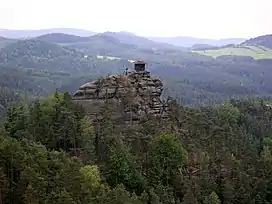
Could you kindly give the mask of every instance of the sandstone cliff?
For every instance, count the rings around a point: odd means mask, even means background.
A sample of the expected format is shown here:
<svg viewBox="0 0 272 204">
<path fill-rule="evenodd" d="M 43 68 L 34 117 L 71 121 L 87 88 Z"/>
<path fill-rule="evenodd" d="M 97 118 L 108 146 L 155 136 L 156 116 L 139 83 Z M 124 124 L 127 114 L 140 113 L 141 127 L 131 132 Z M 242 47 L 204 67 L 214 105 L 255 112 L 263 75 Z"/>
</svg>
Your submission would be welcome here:
<svg viewBox="0 0 272 204">
<path fill-rule="evenodd" d="M 137 122 L 148 115 L 158 116 L 165 120 L 168 116 L 168 108 L 164 101 L 162 101 L 161 96 L 163 88 L 163 84 L 160 80 L 155 78 L 150 75 L 150 72 L 146 71 L 142 61 L 135 64 L 135 70 L 131 72 L 127 72 L 120 75 L 113 75 L 108 77 L 84 84 L 74 93 L 73 98 L 74 101 L 82 105 L 89 114 L 94 116 L 98 114 L 105 101 L 110 101 L 114 103 L 116 107 L 115 106 L 116 114 L 115 112 L 116 119 L 120 118 L 127 123 Z M 141 67 L 137 67 L 140 63 Z"/>
</svg>

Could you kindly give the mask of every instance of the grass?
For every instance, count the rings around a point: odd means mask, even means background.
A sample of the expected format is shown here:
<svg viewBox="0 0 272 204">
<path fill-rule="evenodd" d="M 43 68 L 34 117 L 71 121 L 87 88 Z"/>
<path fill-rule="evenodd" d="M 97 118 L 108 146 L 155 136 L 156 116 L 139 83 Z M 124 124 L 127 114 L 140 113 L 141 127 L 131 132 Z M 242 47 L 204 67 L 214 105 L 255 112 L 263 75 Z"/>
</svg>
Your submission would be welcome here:
<svg viewBox="0 0 272 204">
<path fill-rule="evenodd" d="M 193 51 L 193 52 L 204 55 L 211 56 L 215 58 L 219 57 L 220 56 L 232 55 L 237 56 L 249 56 L 255 59 L 255 60 L 262 59 L 272 59 L 272 49 L 266 48 L 262 46 L 256 46 L 245 45 L 241 46 L 236 46 L 221 48 L 217 49 Z"/>
</svg>

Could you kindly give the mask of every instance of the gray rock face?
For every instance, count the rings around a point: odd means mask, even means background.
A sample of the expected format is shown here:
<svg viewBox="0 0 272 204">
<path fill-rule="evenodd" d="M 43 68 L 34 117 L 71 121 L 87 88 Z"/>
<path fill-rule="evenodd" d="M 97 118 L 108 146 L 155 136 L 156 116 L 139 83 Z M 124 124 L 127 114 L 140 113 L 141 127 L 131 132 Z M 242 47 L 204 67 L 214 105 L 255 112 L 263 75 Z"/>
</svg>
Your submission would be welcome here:
<svg viewBox="0 0 272 204">
<path fill-rule="evenodd" d="M 98 114 L 107 99 L 115 104 L 117 112 L 116 114 L 116 118 L 122 118 L 126 123 L 133 122 L 135 123 L 150 114 L 156 116 L 163 118 L 163 119 L 168 117 L 168 108 L 164 101 L 162 101 L 161 96 L 163 89 L 163 83 L 158 79 L 151 77 L 150 72 L 143 70 L 145 71 L 134 71 L 120 75 L 113 75 L 102 79 L 87 83 L 79 87 L 79 89 L 73 94 L 73 100 L 77 103 L 81 104 L 90 115 Z"/>
</svg>

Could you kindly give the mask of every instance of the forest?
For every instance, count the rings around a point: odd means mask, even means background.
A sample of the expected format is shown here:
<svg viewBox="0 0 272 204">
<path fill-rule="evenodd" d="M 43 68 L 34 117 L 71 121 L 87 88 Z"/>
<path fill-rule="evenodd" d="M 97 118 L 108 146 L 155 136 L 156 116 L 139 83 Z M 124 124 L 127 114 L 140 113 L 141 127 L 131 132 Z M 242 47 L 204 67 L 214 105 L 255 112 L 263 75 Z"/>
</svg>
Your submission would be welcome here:
<svg viewBox="0 0 272 204">
<path fill-rule="evenodd" d="M 114 120 L 111 120 L 112 111 L 107 103 L 101 112 L 102 118 L 99 123 L 101 131 L 96 131 L 97 124 L 85 114 L 83 109 L 71 101 L 71 96 L 67 93 L 61 94 L 57 92 L 47 98 L 36 100 L 29 104 L 21 103 L 8 109 L 6 117 L 2 124 L 0 134 L 0 198 L 1 203 L 99 203 L 135 203 L 139 204 L 176 203 L 192 204 L 203 203 L 207 204 L 232 203 L 269 204 L 272 200 L 272 142 L 271 137 L 272 127 L 271 123 L 272 117 L 271 103 L 262 99 L 256 100 L 231 100 L 223 104 L 212 107 L 191 108 L 180 105 L 173 99 L 167 100 L 171 113 L 168 122 L 162 125 L 160 119 L 152 117 L 141 123 L 139 132 L 120 132 Z"/>
</svg>

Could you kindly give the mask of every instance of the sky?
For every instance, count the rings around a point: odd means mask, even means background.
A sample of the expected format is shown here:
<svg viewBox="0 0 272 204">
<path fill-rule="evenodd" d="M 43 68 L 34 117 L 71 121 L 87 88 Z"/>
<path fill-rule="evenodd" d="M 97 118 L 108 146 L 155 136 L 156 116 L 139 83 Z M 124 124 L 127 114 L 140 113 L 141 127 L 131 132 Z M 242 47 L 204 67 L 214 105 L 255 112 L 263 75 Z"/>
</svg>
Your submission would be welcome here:
<svg viewBox="0 0 272 204">
<path fill-rule="evenodd" d="M 179 36 L 187 36 L 216 39 L 233 37 L 244 38 L 254 37 L 265 34 L 272 34 L 272 0 L 132 0 L 29 0 L 0 0 L 0 28 L 11 29 L 32 29 L 55 28 L 76 28 L 90 30 L 95 32 L 114 31 L 114 32 L 123 31 L 131 32 L 143 36 L 158 36 L 162 37 Z"/>
</svg>

